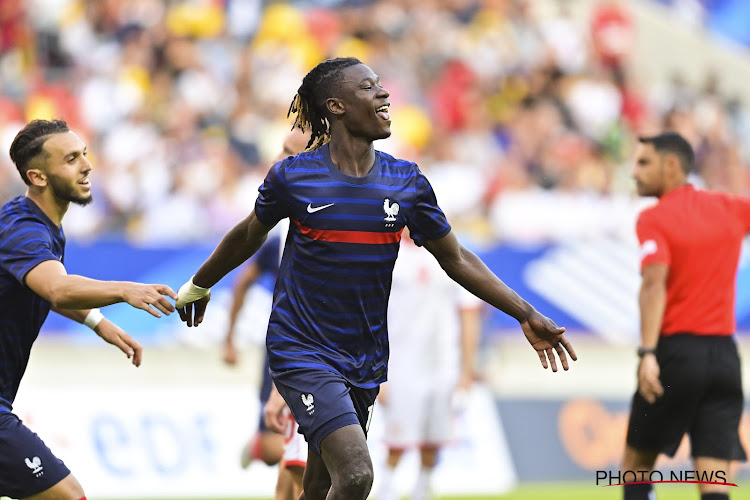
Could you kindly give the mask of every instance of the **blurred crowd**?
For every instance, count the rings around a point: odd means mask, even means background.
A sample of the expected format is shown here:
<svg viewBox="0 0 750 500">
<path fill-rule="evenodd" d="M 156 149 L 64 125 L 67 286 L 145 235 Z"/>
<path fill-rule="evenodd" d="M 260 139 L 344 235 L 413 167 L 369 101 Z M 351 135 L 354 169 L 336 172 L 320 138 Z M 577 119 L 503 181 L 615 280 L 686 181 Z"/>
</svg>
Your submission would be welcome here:
<svg viewBox="0 0 750 500">
<path fill-rule="evenodd" d="M 737 96 L 722 95 L 721 74 L 709 74 L 701 87 L 688 86 L 679 75 L 646 89 L 630 68 L 636 25 L 625 1 L 594 2 L 584 21 L 568 12 L 568 2 L 516 0 L 378 0 L 267 2 L 260 0 L 0 0 L 0 142 L 4 150 L 27 119 L 61 117 L 85 138 L 95 167 L 93 206 L 72 210 L 64 228 L 70 237 L 125 237 L 139 244 L 176 245 L 218 237 L 252 209 L 259 186 L 291 123 L 286 112 L 304 74 L 324 57 L 355 56 L 373 68 L 391 94 L 394 136 L 375 145 L 380 150 L 418 162 L 435 186 L 439 202 L 459 230 L 482 241 L 545 241 L 596 234 L 631 234 L 634 202 L 630 160 L 636 136 L 669 128 L 683 133 L 698 151 L 698 185 L 740 193 L 748 190 L 747 167 L 750 163 L 750 115 Z M 0 199 L 2 203 L 25 189 L 6 153 L 0 155 Z"/>
</svg>

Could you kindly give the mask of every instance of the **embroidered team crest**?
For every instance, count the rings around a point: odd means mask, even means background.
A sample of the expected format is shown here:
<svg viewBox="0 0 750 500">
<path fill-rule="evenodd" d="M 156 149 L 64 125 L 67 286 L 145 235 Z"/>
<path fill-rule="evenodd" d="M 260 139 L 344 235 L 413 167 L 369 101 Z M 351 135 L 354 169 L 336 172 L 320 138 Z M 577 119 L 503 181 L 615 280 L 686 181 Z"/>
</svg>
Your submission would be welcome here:
<svg viewBox="0 0 750 500">
<path fill-rule="evenodd" d="M 311 415 L 314 411 L 314 398 L 312 394 L 301 394 L 301 399 L 303 403 L 306 407 L 306 411 Z"/>
<path fill-rule="evenodd" d="M 41 463 L 41 459 L 36 456 L 32 459 L 26 458 L 25 463 L 29 469 L 31 469 L 33 474 L 37 477 L 40 477 L 43 473 L 43 468 Z"/>
<path fill-rule="evenodd" d="M 395 201 L 391 202 L 390 198 L 385 198 L 384 201 L 383 208 L 386 215 L 384 219 L 385 222 L 395 222 L 400 209 L 399 204 Z M 386 227 L 392 227 L 394 224 L 386 224 Z"/>
</svg>

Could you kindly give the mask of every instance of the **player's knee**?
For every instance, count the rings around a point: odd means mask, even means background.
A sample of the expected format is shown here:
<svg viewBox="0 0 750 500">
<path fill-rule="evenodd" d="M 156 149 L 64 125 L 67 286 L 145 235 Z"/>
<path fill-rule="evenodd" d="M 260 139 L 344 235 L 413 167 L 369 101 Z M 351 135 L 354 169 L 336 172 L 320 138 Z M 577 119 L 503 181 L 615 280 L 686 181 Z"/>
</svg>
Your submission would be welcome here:
<svg viewBox="0 0 750 500">
<path fill-rule="evenodd" d="M 372 466 L 370 463 L 362 463 L 355 466 L 351 467 L 338 476 L 338 480 L 335 486 L 336 490 L 346 494 L 346 498 L 356 499 L 360 498 L 364 500 L 371 489 L 374 477 Z"/>
</svg>

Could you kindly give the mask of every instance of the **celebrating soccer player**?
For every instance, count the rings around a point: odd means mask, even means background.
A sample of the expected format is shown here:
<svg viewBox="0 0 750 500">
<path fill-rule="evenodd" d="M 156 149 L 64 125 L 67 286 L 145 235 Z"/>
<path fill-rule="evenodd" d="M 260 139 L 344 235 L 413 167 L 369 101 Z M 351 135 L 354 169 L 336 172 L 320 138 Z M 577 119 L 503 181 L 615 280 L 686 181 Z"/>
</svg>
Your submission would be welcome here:
<svg viewBox="0 0 750 500">
<path fill-rule="evenodd" d="M 284 217 L 292 221 L 276 285 L 266 341 L 271 374 L 307 441 L 310 451 L 304 477 L 304 493 L 306 500 L 365 500 L 371 488 L 374 471 L 365 439 L 379 386 L 386 378 L 389 352 L 386 313 L 392 273 L 403 228 L 407 226 L 415 243 L 428 249 L 451 278 L 480 298 L 517 319 L 543 366 L 557 370 L 556 351 L 564 370 L 569 368 L 566 350 L 573 360 L 577 358 L 562 329 L 536 310 L 494 275 L 477 257 L 459 244 L 436 200 L 430 184 L 414 162 L 399 160 L 374 149 L 373 141 L 390 137 L 389 94 L 372 70 L 355 58 L 339 58 L 321 62 L 306 75 L 290 108 L 298 128 L 311 130 L 310 150 L 275 164 L 266 177 L 252 213 L 226 234 L 214 252 L 178 293 L 177 309 L 188 326 L 202 323 L 212 286 L 257 251 L 270 229 Z"/>
<path fill-rule="evenodd" d="M 92 201 L 90 175 L 92 168 L 84 142 L 62 121 L 34 120 L 26 125 L 16 136 L 10 148 L 10 155 L 27 187 L 26 195 L 12 199 L 0 209 L 0 352 L 0 495 L 20 499 L 33 496 L 35 500 L 85 500 L 83 489 L 60 459 L 55 456 L 38 436 L 25 426 L 12 411 L 12 405 L 28 362 L 31 348 L 50 309 L 90 327 L 104 340 L 122 350 L 136 367 L 141 364 L 142 347 L 124 331 L 104 317 L 96 308 L 124 301 L 157 317 L 173 312 L 174 308 L 164 295 L 176 299 L 177 295 L 167 285 L 151 285 L 129 282 L 99 281 L 67 273 L 64 264 L 65 237 L 61 226 L 63 218 L 71 202 L 84 206 Z"/>
</svg>

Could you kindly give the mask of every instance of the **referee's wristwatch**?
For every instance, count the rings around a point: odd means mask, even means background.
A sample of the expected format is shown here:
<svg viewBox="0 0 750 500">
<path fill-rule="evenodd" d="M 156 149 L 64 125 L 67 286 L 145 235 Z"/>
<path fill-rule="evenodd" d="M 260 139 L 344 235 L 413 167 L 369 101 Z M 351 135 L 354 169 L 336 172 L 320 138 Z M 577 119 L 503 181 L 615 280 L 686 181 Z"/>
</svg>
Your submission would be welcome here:
<svg viewBox="0 0 750 500">
<path fill-rule="evenodd" d="M 656 354 L 656 348 L 651 348 L 639 347 L 637 350 L 637 354 L 639 358 L 643 358 L 645 355 L 650 354 Z"/>
</svg>

